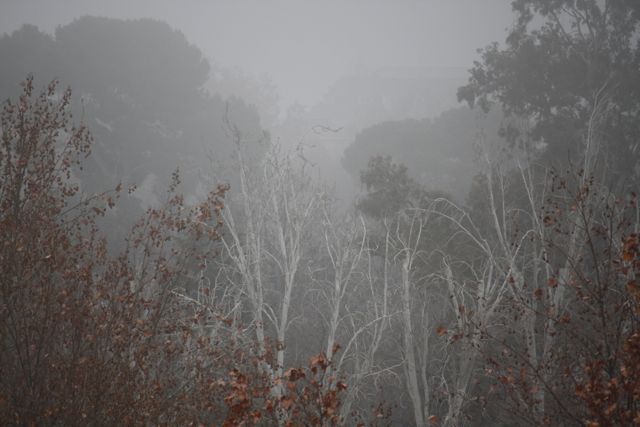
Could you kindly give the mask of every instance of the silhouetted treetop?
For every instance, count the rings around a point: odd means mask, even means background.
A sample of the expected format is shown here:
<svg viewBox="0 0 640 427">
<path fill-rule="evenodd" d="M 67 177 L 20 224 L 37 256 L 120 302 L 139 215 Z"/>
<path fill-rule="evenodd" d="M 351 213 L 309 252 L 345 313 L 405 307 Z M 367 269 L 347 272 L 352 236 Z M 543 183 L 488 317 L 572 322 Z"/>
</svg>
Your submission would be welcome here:
<svg viewBox="0 0 640 427">
<path fill-rule="evenodd" d="M 515 129 L 504 129 L 514 143 L 525 133 L 534 140 L 548 143 L 547 158 L 556 160 L 570 158 L 574 161 L 582 154 L 588 131 L 605 146 L 606 162 L 619 174 L 617 178 L 634 175 L 639 153 L 637 142 L 640 131 L 640 84 L 640 45 L 637 38 L 640 33 L 640 3 L 630 0 L 601 2 L 596 0 L 576 1 L 516 0 L 512 4 L 516 19 L 503 47 L 495 43 L 481 50 L 481 60 L 476 62 L 471 70 L 468 84 L 459 89 L 458 98 L 472 105 L 477 104 L 488 110 L 493 103 L 499 104 L 507 113 L 530 118 L 533 123 L 529 132 Z"/>
</svg>

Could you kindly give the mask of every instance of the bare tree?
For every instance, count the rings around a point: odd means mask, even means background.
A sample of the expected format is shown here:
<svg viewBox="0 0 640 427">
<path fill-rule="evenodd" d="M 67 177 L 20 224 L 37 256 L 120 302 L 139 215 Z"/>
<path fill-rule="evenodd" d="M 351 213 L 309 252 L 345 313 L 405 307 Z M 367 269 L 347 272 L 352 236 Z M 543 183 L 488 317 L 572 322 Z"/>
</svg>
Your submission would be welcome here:
<svg viewBox="0 0 640 427">
<path fill-rule="evenodd" d="M 280 153 L 277 147 L 271 147 L 257 167 L 251 168 L 247 159 L 246 147 L 239 130 L 234 126 L 228 124 L 236 143 L 237 165 L 240 177 L 239 190 L 230 192 L 230 202 L 222 214 L 225 226 L 222 240 L 226 262 L 223 266 L 224 278 L 235 286 L 236 321 L 240 318 L 243 308 L 248 304 L 250 315 L 249 323 L 255 331 L 262 370 L 272 378 L 272 393 L 275 398 L 282 397 L 284 392 L 281 379 L 284 372 L 287 330 L 290 324 L 293 292 L 299 283 L 298 274 L 303 256 L 309 225 L 313 220 L 320 193 L 313 186 L 305 170 L 306 163 L 298 163 L 289 155 Z M 275 335 L 275 356 L 272 361 L 269 339 L 270 331 Z M 285 418 L 281 413 L 280 422 Z"/>
<path fill-rule="evenodd" d="M 330 388 L 335 387 L 337 378 L 344 378 L 349 387 L 343 399 L 340 415 L 344 421 L 349 418 L 352 407 L 364 389 L 365 381 L 375 382 L 379 376 L 393 374 L 393 364 L 380 359 L 378 352 L 387 332 L 393 313 L 390 313 L 390 286 L 386 272 L 380 275 L 376 274 L 377 267 L 372 253 L 374 249 L 367 233 L 367 225 L 362 217 L 348 216 L 340 218 L 336 215 L 329 198 L 325 198 L 322 205 L 323 221 L 324 252 L 326 259 L 314 265 L 314 293 L 320 296 L 321 303 L 318 308 L 326 324 L 327 335 L 325 352 L 329 365 L 327 372 L 330 381 L 323 386 Z"/>
</svg>

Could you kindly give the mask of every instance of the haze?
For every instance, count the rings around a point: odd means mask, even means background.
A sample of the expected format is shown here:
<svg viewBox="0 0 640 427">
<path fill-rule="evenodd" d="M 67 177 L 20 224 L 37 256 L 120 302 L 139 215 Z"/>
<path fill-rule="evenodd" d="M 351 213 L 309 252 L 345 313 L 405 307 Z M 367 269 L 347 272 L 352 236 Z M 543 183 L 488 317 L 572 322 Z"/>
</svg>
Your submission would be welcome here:
<svg viewBox="0 0 640 427">
<path fill-rule="evenodd" d="M 552 426 L 598 427 L 640 425 L 640 9 L 639 0 L 248 0 L 192 1 L 0 0 L 0 425 L 340 427 L 354 426 L 481 427 Z"/>
<path fill-rule="evenodd" d="M 320 101 L 330 85 L 343 75 L 362 69 L 375 70 L 386 67 L 454 67 L 466 70 L 477 57 L 476 50 L 495 40 L 503 40 L 506 28 L 513 22 L 508 0 L 355 0 L 339 1 L 284 0 L 262 1 L 235 0 L 197 1 L 123 1 L 79 0 L 75 1 L 19 0 L 3 0 L 0 15 L 0 32 L 11 32 L 28 22 L 48 32 L 83 15 L 94 15 L 129 19 L 147 17 L 161 20 L 180 30 L 216 64 L 239 67 L 252 76 L 270 75 L 277 87 L 282 112 L 295 102 L 310 106 Z"/>
</svg>

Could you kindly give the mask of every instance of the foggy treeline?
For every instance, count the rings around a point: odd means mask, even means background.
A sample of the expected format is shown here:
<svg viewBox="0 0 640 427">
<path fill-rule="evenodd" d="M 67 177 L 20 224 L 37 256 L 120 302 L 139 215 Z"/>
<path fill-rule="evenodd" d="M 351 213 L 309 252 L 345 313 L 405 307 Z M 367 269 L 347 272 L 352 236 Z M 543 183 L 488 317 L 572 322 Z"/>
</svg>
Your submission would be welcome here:
<svg viewBox="0 0 640 427">
<path fill-rule="evenodd" d="M 640 425 L 640 203 L 640 3 L 635 0 L 517 0 L 490 6 L 511 17 L 501 39 L 488 40 L 465 65 L 358 67 L 338 77 L 314 103 L 284 102 L 274 81 L 210 59 L 178 28 L 157 19 L 80 16 L 49 31 L 29 23 L 0 36 L 0 97 L 3 101 L 0 128 L 0 422 L 4 425 L 208 425 L 589 426 Z"/>
</svg>

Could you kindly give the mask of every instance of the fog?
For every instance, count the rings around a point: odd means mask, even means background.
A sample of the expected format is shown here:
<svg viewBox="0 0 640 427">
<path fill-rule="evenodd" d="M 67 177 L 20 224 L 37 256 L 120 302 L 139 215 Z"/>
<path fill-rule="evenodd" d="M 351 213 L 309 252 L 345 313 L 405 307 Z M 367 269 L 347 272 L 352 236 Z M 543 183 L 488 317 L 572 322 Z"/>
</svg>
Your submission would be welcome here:
<svg viewBox="0 0 640 427">
<path fill-rule="evenodd" d="M 607 426 L 640 424 L 640 285 L 640 2 L 636 0 L 138 0 L 0 0 L 0 425 L 407 426 Z"/>
<path fill-rule="evenodd" d="M 104 1 L 88 0 L 53 2 L 42 0 L 26 1 L 4 0 L 0 17 L 0 32 L 12 32 L 27 22 L 51 33 L 55 28 L 83 15 L 94 15 L 128 19 L 148 17 L 164 21 L 185 33 L 190 42 L 196 44 L 213 63 L 239 67 L 252 76 L 268 76 L 276 85 L 280 99 L 279 108 L 284 112 L 294 102 L 312 106 L 320 101 L 330 85 L 342 76 L 361 69 L 372 70 L 388 67 L 453 67 L 467 69 L 476 57 L 476 49 L 496 40 L 503 40 L 506 28 L 513 22 L 507 0 L 474 1 L 408 0 L 393 1 L 375 0 L 324 1 L 294 0 L 256 1 L 191 1 L 179 2 L 167 0 L 151 1 Z"/>
<path fill-rule="evenodd" d="M 82 16 L 101 16 L 122 19 L 150 18 L 165 22 L 185 34 L 187 40 L 198 48 L 211 65 L 209 91 L 226 96 L 236 96 L 257 107 L 262 126 L 281 144 L 290 147 L 302 143 L 306 146 L 306 156 L 316 168 L 316 173 L 338 188 L 339 198 L 351 200 L 358 190 L 358 169 L 346 172 L 341 163 L 344 151 L 358 133 L 369 126 L 389 120 L 433 118 L 458 104 L 455 93 L 468 77 L 466 71 L 478 56 L 477 49 L 503 37 L 513 21 L 507 1 L 493 0 L 481 3 L 469 0 L 451 2 L 437 1 L 269 1 L 228 1 L 176 3 L 172 1 L 104 2 L 91 0 L 56 3 L 45 1 L 9 1 L 3 4 L 0 19 L 0 32 L 11 33 L 25 24 L 35 25 L 43 32 L 50 33 Z M 469 182 L 467 178 L 463 183 L 445 186 L 448 190 L 463 198 Z M 327 128 L 342 130 L 338 133 L 319 133 L 316 129 Z M 213 82 L 222 76 L 224 83 L 220 85 Z"/>
</svg>

